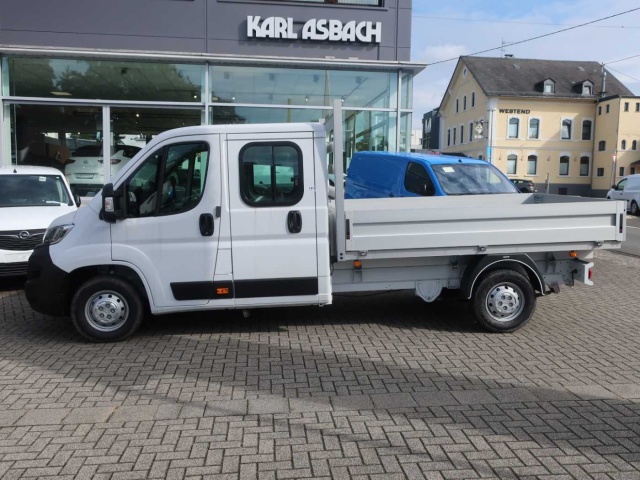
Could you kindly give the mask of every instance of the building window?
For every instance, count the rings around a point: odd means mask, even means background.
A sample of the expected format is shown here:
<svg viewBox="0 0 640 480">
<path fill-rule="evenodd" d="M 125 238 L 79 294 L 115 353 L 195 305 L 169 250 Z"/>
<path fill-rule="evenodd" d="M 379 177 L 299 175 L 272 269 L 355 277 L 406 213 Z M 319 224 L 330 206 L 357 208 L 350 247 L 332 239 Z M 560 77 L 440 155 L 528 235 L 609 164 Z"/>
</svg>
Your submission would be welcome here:
<svg viewBox="0 0 640 480">
<path fill-rule="evenodd" d="M 469 125 L 469 142 L 471 143 L 473 140 L 473 123 L 472 121 Z"/>
<path fill-rule="evenodd" d="M 625 167 L 619 167 L 619 176 L 621 176 L 621 177 L 625 175 Z"/>
<path fill-rule="evenodd" d="M 590 168 L 590 158 L 587 156 L 582 156 L 580 159 L 580 176 L 589 176 Z"/>
<path fill-rule="evenodd" d="M 583 89 L 582 94 L 585 95 L 592 95 L 592 85 L 587 83 L 583 84 Z"/>
<path fill-rule="evenodd" d="M 607 114 L 610 113 L 610 106 L 608 103 L 606 106 L 606 112 Z"/>
<path fill-rule="evenodd" d="M 562 176 L 568 176 L 569 174 L 569 156 L 561 156 L 560 158 L 560 162 L 559 175 Z"/>
<path fill-rule="evenodd" d="M 625 102 L 624 105 L 624 111 L 627 112 L 629 111 L 629 102 Z"/>
<path fill-rule="evenodd" d="M 466 111 L 467 107 L 467 98 L 466 94 L 463 98 L 463 110 Z"/>
<path fill-rule="evenodd" d="M 508 138 L 513 139 L 517 139 L 519 135 L 519 119 L 517 118 L 513 118 L 513 117 L 509 119 L 508 130 Z"/>
<path fill-rule="evenodd" d="M 572 139 L 572 121 L 569 119 L 563 119 L 562 121 L 561 134 L 561 139 L 568 140 Z"/>
<path fill-rule="evenodd" d="M 463 144 L 464 142 L 464 127 L 462 124 L 460 127 L 460 143 Z"/>
<path fill-rule="evenodd" d="M 451 130 L 449 129 L 447 129 L 447 146 L 450 146 L 451 144 Z"/>
<path fill-rule="evenodd" d="M 626 150 L 627 144 L 626 140 L 622 140 L 621 143 L 621 150 Z"/>
<path fill-rule="evenodd" d="M 453 131 L 453 145 L 456 145 L 457 130 L 454 126 Z"/>
<path fill-rule="evenodd" d="M 466 78 L 467 74 L 467 70 L 465 67 L 463 70 L 463 78 Z"/>
<path fill-rule="evenodd" d="M 598 115 L 601 115 L 602 113 L 602 108 L 600 105 L 598 108 Z"/>
<path fill-rule="evenodd" d="M 536 175 L 537 173 L 537 156 L 535 155 L 530 155 L 528 156 L 527 169 L 527 175 Z"/>
<path fill-rule="evenodd" d="M 597 171 L 597 176 L 599 177 L 603 177 L 604 175 L 604 170 L 606 169 L 602 168 L 598 168 Z"/>
<path fill-rule="evenodd" d="M 637 150 L 637 142 L 638 141 L 634 140 L 632 142 L 632 150 Z"/>
<path fill-rule="evenodd" d="M 600 141 L 598 144 L 598 150 L 601 151 L 605 151 L 606 149 L 606 141 Z"/>
<path fill-rule="evenodd" d="M 634 167 L 630 167 L 630 174 L 633 175 L 635 174 L 636 170 L 636 168 Z"/>
<path fill-rule="evenodd" d="M 455 112 L 458 113 L 459 111 L 459 100 L 460 99 L 456 98 L 455 105 Z"/>
<path fill-rule="evenodd" d="M 634 111 L 639 112 L 640 112 L 640 102 L 636 102 L 636 110 Z"/>
<path fill-rule="evenodd" d="M 514 154 L 509 154 L 507 158 L 507 174 L 511 175 L 515 175 L 517 171 L 517 156 Z"/>
<path fill-rule="evenodd" d="M 544 82 L 544 90 L 543 88 L 544 93 L 550 94 L 555 92 L 555 82 L 552 80 L 549 79 Z"/>
<path fill-rule="evenodd" d="M 539 139 L 539 132 L 540 120 L 536 118 L 529 120 L 529 126 L 528 137 L 531 139 Z"/>
<path fill-rule="evenodd" d="M 474 108 L 475 106 L 475 92 L 472 92 L 471 101 L 471 108 Z M 640 104 L 636 104 L 639 105 L 640 105 Z"/>
<path fill-rule="evenodd" d="M 303 164 L 301 151 L 295 144 L 285 142 L 277 143 L 253 143 L 243 147 L 240 153 L 240 193 L 245 204 L 255 207 L 286 206 L 294 205 L 299 202 L 303 195 L 304 191 L 302 171 Z"/>
<path fill-rule="evenodd" d="M 592 138 L 592 121 L 590 120 L 583 120 L 582 125 L 582 140 L 591 140 Z"/>
</svg>

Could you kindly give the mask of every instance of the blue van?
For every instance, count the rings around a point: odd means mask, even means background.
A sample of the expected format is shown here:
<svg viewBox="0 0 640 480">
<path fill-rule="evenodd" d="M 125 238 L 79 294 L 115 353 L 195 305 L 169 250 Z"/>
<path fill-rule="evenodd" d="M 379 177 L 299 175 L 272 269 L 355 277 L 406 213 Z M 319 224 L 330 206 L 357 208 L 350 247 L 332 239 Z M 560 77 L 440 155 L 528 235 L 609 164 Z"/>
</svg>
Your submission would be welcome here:
<svg viewBox="0 0 640 480">
<path fill-rule="evenodd" d="M 461 157 L 408 153 L 374 152 L 359 152 L 353 155 L 348 170 L 346 181 L 345 198 L 350 199 L 427 196 L 468 195 L 508 193 L 519 193 L 519 191 L 507 177 L 494 166 L 482 160 Z"/>
</svg>

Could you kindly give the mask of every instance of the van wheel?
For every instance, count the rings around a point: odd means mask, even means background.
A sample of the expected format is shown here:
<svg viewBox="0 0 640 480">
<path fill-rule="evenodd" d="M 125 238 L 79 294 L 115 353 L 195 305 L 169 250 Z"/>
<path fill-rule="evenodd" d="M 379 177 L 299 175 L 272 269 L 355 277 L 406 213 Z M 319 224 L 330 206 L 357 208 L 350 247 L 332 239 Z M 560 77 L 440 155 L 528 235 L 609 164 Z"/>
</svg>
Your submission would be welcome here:
<svg viewBox="0 0 640 480">
<path fill-rule="evenodd" d="M 640 210 L 636 201 L 632 201 L 631 203 L 630 210 L 631 215 L 636 216 L 640 216 Z"/>
<path fill-rule="evenodd" d="M 472 304 L 475 317 L 482 326 L 491 332 L 512 332 L 524 326 L 530 319 L 535 309 L 536 298 L 534 290 L 528 278 L 520 273 L 512 270 L 504 270 L 491 271 L 481 280 L 474 293 Z"/>
<path fill-rule="evenodd" d="M 81 335 L 94 342 L 110 342 L 123 340 L 131 335 L 140 327 L 144 314 L 144 310 L 142 301 L 134 286 L 121 278 L 109 276 L 100 276 L 85 282 L 78 290 L 74 296 L 71 305 L 71 316 L 73 324 Z"/>
</svg>

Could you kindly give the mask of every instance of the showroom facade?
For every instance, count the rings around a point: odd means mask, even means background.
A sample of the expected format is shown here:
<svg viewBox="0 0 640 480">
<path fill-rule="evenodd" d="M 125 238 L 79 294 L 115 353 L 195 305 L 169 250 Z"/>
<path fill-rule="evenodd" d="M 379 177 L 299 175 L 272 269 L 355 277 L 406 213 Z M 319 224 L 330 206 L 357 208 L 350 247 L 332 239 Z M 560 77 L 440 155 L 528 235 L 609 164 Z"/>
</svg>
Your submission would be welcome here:
<svg viewBox="0 0 640 480">
<path fill-rule="evenodd" d="M 346 157 L 358 150 L 409 150 L 412 79 L 424 66 L 409 63 L 411 0 L 344 0 L 329 4 L 303 1 L 225 0 L 140 0 L 140 4 L 124 1 L 110 2 L 109 8 L 67 0 L 53 5 L 37 1 L 44 15 L 32 16 L 32 10 L 13 0 L 0 5 L 0 15 L 5 20 L 0 27 L 0 102 L 0 147 L 3 165 L 49 165 L 80 176 L 76 186 L 80 195 L 92 195 L 139 149 L 158 133 L 176 127 L 205 124 L 295 122 L 320 121 L 330 115 L 334 99 L 340 101 L 344 109 Z M 117 28 L 104 22 L 107 18 L 120 18 Z"/>
</svg>

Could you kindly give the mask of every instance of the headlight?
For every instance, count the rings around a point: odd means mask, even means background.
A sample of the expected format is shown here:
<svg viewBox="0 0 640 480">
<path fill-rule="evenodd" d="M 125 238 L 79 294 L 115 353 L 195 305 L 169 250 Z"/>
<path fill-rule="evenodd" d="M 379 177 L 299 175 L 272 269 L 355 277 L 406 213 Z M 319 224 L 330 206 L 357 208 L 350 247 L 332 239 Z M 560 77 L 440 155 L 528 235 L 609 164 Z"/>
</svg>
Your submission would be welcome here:
<svg viewBox="0 0 640 480">
<path fill-rule="evenodd" d="M 74 226 L 73 224 L 68 224 L 64 225 L 61 225 L 48 228 L 45 233 L 43 240 L 43 244 L 50 244 L 50 245 L 58 243 L 69 233 Z"/>
</svg>

